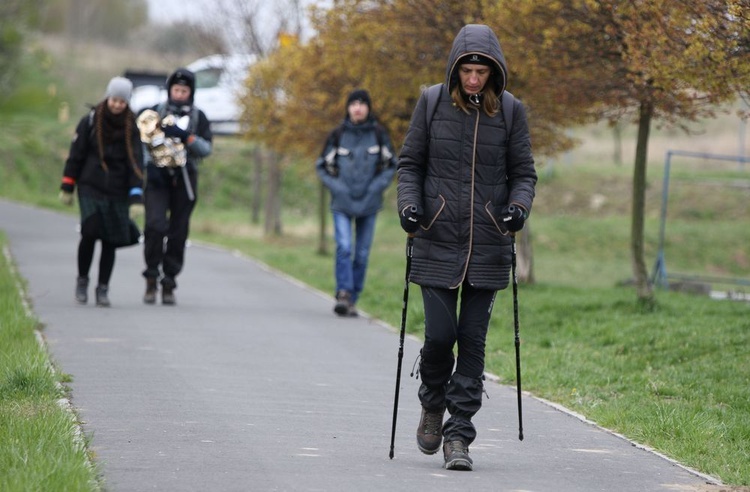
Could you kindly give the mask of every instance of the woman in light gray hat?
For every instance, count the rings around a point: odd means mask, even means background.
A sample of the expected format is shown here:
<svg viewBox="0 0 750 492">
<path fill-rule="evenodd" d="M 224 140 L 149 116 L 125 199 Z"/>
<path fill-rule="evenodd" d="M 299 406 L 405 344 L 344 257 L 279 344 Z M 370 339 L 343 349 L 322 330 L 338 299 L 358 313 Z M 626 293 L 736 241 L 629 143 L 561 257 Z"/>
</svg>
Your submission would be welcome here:
<svg viewBox="0 0 750 492">
<path fill-rule="evenodd" d="M 79 122 L 72 140 L 62 179 L 60 199 L 65 205 L 73 205 L 73 195 L 76 187 L 81 217 L 81 238 L 77 252 L 78 277 L 76 282 L 75 299 L 83 305 L 88 301 L 89 272 L 93 259 L 96 240 L 100 240 L 101 244 L 97 286 L 95 290 L 96 306 L 109 307 L 108 287 L 115 261 L 115 248 L 137 244 L 140 233 L 130 217 L 143 213 L 143 161 L 140 137 L 135 121 L 135 116 L 129 107 L 133 86 L 131 81 L 122 77 L 113 77 L 108 84 L 104 99 L 89 111 Z"/>
</svg>

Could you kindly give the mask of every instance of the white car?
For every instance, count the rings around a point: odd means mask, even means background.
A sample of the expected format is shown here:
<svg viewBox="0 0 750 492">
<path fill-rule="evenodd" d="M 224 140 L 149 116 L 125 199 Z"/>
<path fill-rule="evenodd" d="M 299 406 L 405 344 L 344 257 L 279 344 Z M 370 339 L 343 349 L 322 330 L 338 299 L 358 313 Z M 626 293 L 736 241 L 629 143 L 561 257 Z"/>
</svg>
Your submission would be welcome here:
<svg viewBox="0 0 750 492">
<path fill-rule="evenodd" d="M 196 91 L 194 97 L 194 104 L 204 112 L 211 123 L 212 132 L 216 134 L 236 134 L 241 131 L 240 118 L 242 110 L 239 101 L 245 89 L 244 83 L 250 67 L 256 60 L 255 55 L 212 55 L 195 61 L 185 67 L 195 73 L 196 83 Z M 137 114 L 142 110 L 153 106 L 168 99 L 164 85 L 166 81 L 166 75 L 161 85 L 146 84 L 135 87 L 133 93 L 130 104 L 133 111 Z"/>
</svg>

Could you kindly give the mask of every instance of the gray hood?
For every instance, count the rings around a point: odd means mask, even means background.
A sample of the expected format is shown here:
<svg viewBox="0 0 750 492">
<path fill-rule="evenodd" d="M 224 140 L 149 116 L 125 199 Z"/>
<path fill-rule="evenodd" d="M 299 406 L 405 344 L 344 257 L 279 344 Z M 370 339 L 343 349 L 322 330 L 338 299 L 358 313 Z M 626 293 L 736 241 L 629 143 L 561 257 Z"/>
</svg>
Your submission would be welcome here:
<svg viewBox="0 0 750 492">
<path fill-rule="evenodd" d="M 454 40 L 450 55 L 446 73 L 446 83 L 450 93 L 458 81 L 457 67 L 460 59 L 465 56 L 473 54 L 479 54 L 491 59 L 496 64 L 493 68 L 496 94 L 500 97 L 506 88 L 507 80 L 507 69 L 505 59 L 497 37 L 493 31 L 486 25 L 470 24 L 463 27 Z"/>
</svg>

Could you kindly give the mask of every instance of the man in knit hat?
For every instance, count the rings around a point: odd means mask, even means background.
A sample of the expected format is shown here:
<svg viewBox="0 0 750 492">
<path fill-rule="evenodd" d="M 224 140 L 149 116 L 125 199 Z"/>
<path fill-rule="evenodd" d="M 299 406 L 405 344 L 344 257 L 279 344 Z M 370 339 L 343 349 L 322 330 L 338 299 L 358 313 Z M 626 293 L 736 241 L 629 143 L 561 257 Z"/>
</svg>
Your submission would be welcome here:
<svg viewBox="0 0 750 492">
<path fill-rule="evenodd" d="M 322 153 L 316 162 L 316 171 L 324 186 L 330 190 L 336 248 L 335 266 L 336 300 L 334 312 L 341 316 L 357 316 L 357 311 L 355 306 L 363 289 L 370 251 L 374 235 L 377 212 L 382 208 L 384 192 L 394 177 L 397 162 L 390 139 L 386 131 L 376 120 L 371 111 L 371 97 L 365 89 L 358 89 L 351 92 L 346 99 L 346 115 L 342 123 L 330 133 Z"/>
<path fill-rule="evenodd" d="M 168 100 L 151 108 L 160 115 L 163 133 L 176 144 L 181 144 L 186 151 L 186 161 L 182 167 L 159 167 L 151 155 L 145 156 L 147 183 L 145 190 L 145 200 L 146 218 L 144 232 L 144 249 L 146 289 L 143 300 L 147 304 L 155 304 L 159 283 L 162 291 L 162 305 L 172 305 L 176 303 L 174 292 L 177 286 L 176 278 L 183 268 L 191 215 L 197 200 L 198 171 L 199 163 L 212 152 L 212 134 L 209 121 L 203 111 L 193 105 L 195 90 L 195 74 L 186 68 L 178 68 L 168 78 L 166 83 Z"/>
</svg>

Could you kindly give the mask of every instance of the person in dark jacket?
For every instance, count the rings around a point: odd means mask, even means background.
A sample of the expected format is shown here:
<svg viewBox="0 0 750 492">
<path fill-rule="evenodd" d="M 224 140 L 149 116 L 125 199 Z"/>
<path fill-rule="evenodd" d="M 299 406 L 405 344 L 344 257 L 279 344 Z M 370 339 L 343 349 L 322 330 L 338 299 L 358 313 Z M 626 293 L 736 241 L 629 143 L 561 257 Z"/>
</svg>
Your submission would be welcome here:
<svg viewBox="0 0 750 492">
<path fill-rule="evenodd" d="M 159 115 L 164 136 L 169 139 L 169 149 L 178 149 L 179 155 L 171 155 L 165 160 L 164 155 L 146 151 L 145 225 L 144 232 L 145 241 L 144 254 L 146 266 L 143 275 L 146 280 L 146 290 L 143 300 L 145 304 L 155 304 L 160 282 L 162 290 L 162 305 L 172 305 L 176 303 L 174 292 L 177 286 L 176 278 L 184 267 L 186 242 L 189 234 L 190 218 L 197 200 L 199 162 L 212 152 L 212 134 L 209 121 L 203 111 L 194 106 L 195 76 L 189 69 L 179 68 L 169 76 L 166 83 L 168 100 L 150 109 Z"/>
<path fill-rule="evenodd" d="M 142 214 L 143 160 L 141 143 L 133 112 L 128 108 L 133 86 L 131 81 L 122 77 L 114 77 L 108 84 L 104 99 L 79 121 L 71 143 L 63 174 L 60 195 L 61 201 L 67 205 L 73 205 L 73 194 L 77 186 L 81 221 L 81 237 L 77 253 L 78 275 L 75 292 L 75 299 L 84 305 L 88 300 L 89 271 L 93 260 L 96 240 L 101 241 L 98 282 L 95 292 L 96 306 L 110 307 L 108 288 L 115 261 L 115 248 L 136 244 L 140 233 L 128 216 Z"/>
<path fill-rule="evenodd" d="M 501 107 L 502 95 L 506 87 L 508 70 L 498 39 L 491 29 L 483 25 L 466 25 L 454 40 L 440 97 L 433 115 L 427 115 L 427 97 L 425 91 L 418 101 L 399 157 L 397 198 L 402 228 L 413 237 L 413 253 L 409 280 L 421 286 L 425 313 L 425 332 L 419 367 L 421 382 L 418 395 L 423 409 L 417 431 L 417 445 L 426 454 L 436 454 L 442 443 L 445 469 L 471 470 L 473 465 L 468 446 L 477 438 L 472 418 L 481 407 L 486 336 L 496 291 L 507 288 L 511 264 L 510 235 L 521 229 L 531 210 L 537 180 L 525 110 L 517 100 L 511 109 Z M 502 111 L 513 111 L 512 133 L 508 134 Z M 446 408 L 450 417 L 443 422 Z M 457 359 L 452 353 L 457 344 Z"/>
<path fill-rule="evenodd" d="M 321 155 L 316 162 L 316 171 L 324 186 L 330 190 L 336 248 L 335 270 L 336 300 L 334 311 L 341 316 L 357 316 L 356 304 L 363 290 L 371 246 L 373 242 L 377 213 L 383 206 L 383 193 L 394 177 L 397 163 L 390 139 L 386 131 L 376 120 L 371 111 L 371 99 L 367 90 L 357 89 L 350 93 L 346 101 L 347 112 L 343 122 L 329 135 Z M 352 225 L 356 227 L 356 237 L 353 242 Z"/>
</svg>

